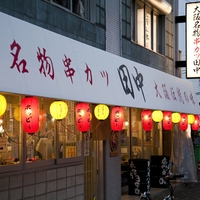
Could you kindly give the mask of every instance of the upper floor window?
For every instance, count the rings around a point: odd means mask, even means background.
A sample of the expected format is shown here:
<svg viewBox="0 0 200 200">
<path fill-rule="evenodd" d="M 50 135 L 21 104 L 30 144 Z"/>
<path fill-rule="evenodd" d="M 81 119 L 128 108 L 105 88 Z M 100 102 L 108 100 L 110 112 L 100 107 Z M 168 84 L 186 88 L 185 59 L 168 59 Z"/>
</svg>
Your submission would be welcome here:
<svg viewBox="0 0 200 200">
<path fill-rule="evenodd" d="M 162 37 L 163 28 L 161 23 L 161 19 L 162 15 L 158 15 L 160 14 L 156 11 L 156 9 L 151 6 L 146 4 L 139 0 L 132 0 L 130 5 L 130 1 L 124 0 L 122 2 L 122 34 L 123 38 L 129 39 L 136 43 L 154 51 L 161 53 Z"/>
<path fill-rule="evenodd" d="M 160 52 L 160 48 L 159 50 L 160 44 L 159 31 L 161 31 L 162 30 L 160 26 L 159 25 L 159 15 L 153 10 L 149 7 L 144 4 L 137 2 L 136 5 L 136 11 L 134 17 L 135 15 L 136 20 L 136 24 L 134 25 L 132 30 L 135 31 L 136 31 L 136 37 L 131 39 L 139 44 L 149 49 L 151 49 L 157 52 Z"/>
<path fill-rule="evenodd" d="M 131 39 L 131 24 L 130 9 L 130 0 L 122 0 L 122 33 L 123 37 L 125 37 L 127 39 Z"/>
<path fill-rule="evenodd" d="M 90 6 L 89 5 L 89 1 L 85 0 L 49 0 L 51 1 L 65 8 L 66 8 L 72 12 L 80 16 L 81 17 L 88 19 L 89 19 L 89 10 Z"/>
<path fill-rule="evenodd" d="M 102 26 L 105 26 L 105 0 L 95 0 L 97 1 L 89 0 L 47 0 L 57 6 L 73 13 L 83 18 L 84 19 L 88 20 Z"/>
<path fill-rule="evenodd" d="M 105 0 L 96 0 L 96 23 L 100 25 L 105 26 Z"/>
</svg>

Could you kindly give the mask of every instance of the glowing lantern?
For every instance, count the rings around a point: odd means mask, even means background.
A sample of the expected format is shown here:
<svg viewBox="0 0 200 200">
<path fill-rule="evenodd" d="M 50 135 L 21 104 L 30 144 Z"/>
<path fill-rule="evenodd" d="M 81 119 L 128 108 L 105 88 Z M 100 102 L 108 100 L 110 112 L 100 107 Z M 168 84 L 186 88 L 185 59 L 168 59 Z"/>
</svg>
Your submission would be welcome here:
<svg viewBox="0 0 200 200">
<path fill-rule="evenodd" d="M 19 106 L 14 109 L 14 114 L 13 114 L 15 119 L 18 121 L 22 120 L 21 119 L 21 107 Z"/>
<path fill-rule="evenodd" d="M 61 101 L 53 101 L 55 102 L 51 103 L 50 108 L 50 113 L 53 118 L 57 120 L 61 120 L 66 117 L 66 116 L 68 112 L 68 107 L 66 103 L 67 102 Z"/>
<path fill-rule="evenodd" d="M 156 122 L 161 122 L 163 118 L 163 115 L 162 111 L 158 110 L 154 110 L 156 111 L 153 111 L 152 115 L 152 119 Z"/>
<path fill-rule="evenodd" d="M 33 134 L 38 130 L 39 126 L 39 105 L 38 100 L 34 97 L 26 97 L 22 99 L 21 104 L 21 112 L 22 122 L 23 130 L 29 134 Z"/>
<path fill-rule="evenodd" d="M 91 116 L 89 104 L 85 103 L 78 103 L 76 106 L 75 111 L 76 109 L 76 122 L 78 130 L 82 132 L 87 132 L 90 128 L 90 120 Z"/>
<path fill-rule="evenodd" d="M 164 131 L 165 130 L 171 130 L 172 128 L 172 113 L 169 111 L 164 111 L 163 114 L 163 121 L 162 122 Z"/>
<path fill-rule="evenodd" d="M 193 124 L 194 120 L 195 120 L 194 115 L 190 114 L 188 116 L 188 124 Z"/>
<path fill-rule="evenodd" d="M 194 121 L 192 125 L 192 130 L 198 130 L 199 128 L 199 116 L 198 115 L 194 115 Z"/>
<path fill-rule="evenodd" d="M 181 119 L 179 123 L 180 129 L 184 131 L 188 128 L 188 115 L 183 113 L 181 115 Z"/>
<path fill-rule="evenodd" d="M 149 110 L 143 110 L 141 114 L 142 124 L 143 129 L 146 131 L 151 131 L 153 125 L 152 120 L 152 112 Z"/>
<path fill-rule="evenodd" d="M 2 95 L 0 93 L 0 116 L 2 116 L 5 112 L 7 108 L 7 103 L 6 98 Z"/>
<path fill-rule="evenodd" d="M 108 117 L 109 113 L 109 109 L 108 106 L 107 106 L 103 104 L 100 104 L 96 106 L 94 110 L 95 117 L 99 120 L 104 120 Z"/>
<path fill-rule="evenodd" d="M 179 123 L 181 118 L 180 114 L 178 113 L 172 113 L 172 122 L 175 123 Z"/>
<path fill-rule="evenodd" d="M 111 118 L 111 129 L 114 131 L 121 131 L 123 127 L 124 119 L 124 111 L 122 107 L 118 106 L 117 106 L 113 108 L 112 107 Z"/>
</svg>

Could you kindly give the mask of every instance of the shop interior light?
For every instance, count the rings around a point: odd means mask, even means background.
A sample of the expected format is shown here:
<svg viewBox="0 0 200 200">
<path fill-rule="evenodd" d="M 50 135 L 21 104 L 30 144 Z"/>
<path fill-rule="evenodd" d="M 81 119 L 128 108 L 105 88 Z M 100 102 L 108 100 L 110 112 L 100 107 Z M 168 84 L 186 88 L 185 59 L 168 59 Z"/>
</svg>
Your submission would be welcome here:
<svg viewBox="0 0 200 200">
<path fill-rule="evenodd" d="M 7 103 L 6 98 L 2 95 L 0 93 L 0 116 L 2 116 L 5 112 L 7 108 Z"/>
<path fill-rule="evenodd" d="M 22 124 L 23 130 L 29 134 L 33 134 L 38 131 L 39 125 L 39 105 L 38 100 L 37 98 L 28 96 L 28 97 L 23 98 L 21 102 L 21 110 Z"/>
<path fill-rule="evenodd" d="M 152 112 L 149 110 L 143 110 L 141 113 L 142 126 L 145 131 L 151 131 L 153 125 L 152 120 Z"/>
<path fill-rule="evenodd" d="M 152 119 L 156 122 L 161 122 L 163 118 L 163 112 L 159 110 L 154 110 L 152 113 Z"/>
<path fill-rule="evenodd" d="M 111 115 L 111 129 L 114 131 L 121 131 L 123 127 L 124 123 L 124 112 L 123 108 L 119 106 L 116 106 L 112 108 Z"/>
<path fill-rule="evenodd" d="M 109 115 L 109 109 L 107 105 L 102 104 L 98 104 L 95 108 L 94 110 L 94 114 L 97 119 L 100 120 L 105 120 Z"/>
<path fill-rule="evenodd" d="M 84 102 L 83 102 L 76 104 L 76 109 L 75 107 L 76 113 L 76 123 L 77 127 L 80 132 L 86 132 L 90 130 L 90 122 L 91 116 L 89 104 Z"/>
<path fill-rule="evenodd" d="M 67 103 L 61 100 L 57 100 L 59 101 L 53 101 L 55 102 L 51 103 L 50 108 L 50 113 L 53 118 L 57 120 L 61 120 L 67 116 L 68 112 L 68 105 L 66 104 Z"/>
</svg>

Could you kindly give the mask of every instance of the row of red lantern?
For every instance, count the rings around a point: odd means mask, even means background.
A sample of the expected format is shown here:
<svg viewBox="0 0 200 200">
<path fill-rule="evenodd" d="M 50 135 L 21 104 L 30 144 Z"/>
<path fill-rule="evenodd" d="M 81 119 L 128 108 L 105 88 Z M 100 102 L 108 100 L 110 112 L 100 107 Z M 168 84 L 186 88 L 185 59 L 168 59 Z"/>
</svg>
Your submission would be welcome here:
<svg viewBox="0 0 200 200">
<path fill-rule="evenodd" d="M 199 126 L 199 116 L 195 115 L 191 115 L 175 113 L 171 113 L 170 111 L 153 111 L 153 113 L 149 110 L 143 110 L 141 114 L 143 130 L 150 131 L 152 128 L 152 118 L 156 122 L 162 121 L 163 127 L 166 130 L 170 130 L 172 127 L 172 122 L 180 124 L 180 130 L 186 130 L 188 126 L 188 123 L 192 124 L 192 130 L 198 130 Z M 29 134 L 33 133 L 37 131 L 39 127 L 39 120 L 43 114 L 39 113 L 39 104 L 37 98 L 33 97 L 25 97 L 21 102 L 21 111 L 22 123 L 24 131 L 29 133 Z M 90 124 L 91 116 L 89 104 L 85 103 L 78 103 L 75 110 L 76 112 L 76 123 L 79 131 L 84 132 L 88 131 L 90 128 Z M 111 129 L 114 131 L 118 131 L 122 130 L 124 121 L 124 112 L 122 108 L 117 106 L 112 109 L 111 116 Z M 68 108 L 67 104 L 63 101 L 54 101 L 50 106 L 50 112 L 52 116 L 57 120 L 61 120 L 66 116 L 68 112 Z M 100 104 L 95 107 L 94 112 L 96 118 L 100 120 L 104 120 L 108 117 L 109 113 L 109 109 L 106 105 Z M 2 95 L 0 95 L 0 101 L 3 102 L 0 106 L 0 117 L 5 112 L 7 104 L 5 97 Z"/>
<path fill-rule="evenodd" d="M 26 97 L 22 99 L 21 104 L 21 113 L 23 130 L 28 133 L 32 134 L 38 130 L 39 126 L 39 122 L 42 117 L 41 113 L 39 111 L 39 103 L 36 97 Z M 82 102 L 84 103 L 80 103 L 76 104 L 75 110 L 76 120 L 76 124 L 79 131 L 83 132 L 87 132 L 90 128 L 91 115 L 90 110 L 89 104 Z M 50 106 L 50 112 L 53 118 L 57 120 L 61 120 L 66 117 L 66 116 L 68 112 L 68 108 L 67 104 L 63 101 L 54 101 Z M 124 118 L 124 113 L 122 108 L 117 106 L 112 109 L 111 118 L 111 129 L 114 131 L 118 131 L 122 130 L 123 126 Z M 95 107 L 95 116 L 100 120 L 104 120 L 108 117 L 109 113 L 109 108 L 105 105 L 100 104 Z"/>
<path fill-rule="evenodd" d="M 190 115 L 183 113 L 181 114 L 177 113 L 173 113 L 169 111 L 162 111 L 164 112 L 157 110 L 152 112 L 151 110 L 143 110 L 141 114 L 142 124 L 144 130 L 147 131 L 151 131 L 153 125 L 153 121 L 157 122 L 161 122 L 162 120 L 162 125 L 164 130 L 171 130 L 172 128 L 172 123 L 179 123 L 180 129 L 184 131 L 185 130 L 188 128 L 188 124 L 191 124 L 192 126 L 192 130 L 198 130 L 199 128 L 199 116 L 197 115 Z"/>
</svg>

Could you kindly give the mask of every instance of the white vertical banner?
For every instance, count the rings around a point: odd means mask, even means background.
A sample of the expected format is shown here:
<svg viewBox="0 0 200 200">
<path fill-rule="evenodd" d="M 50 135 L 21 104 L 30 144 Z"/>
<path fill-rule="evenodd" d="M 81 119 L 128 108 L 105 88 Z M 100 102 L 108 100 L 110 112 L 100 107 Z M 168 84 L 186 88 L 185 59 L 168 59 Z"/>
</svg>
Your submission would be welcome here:
<svg viewBox="0 0 200 200">
<path fill-rule="evenodd" d="M 189 78 L 196 78 L 200 77 L 200 13 L 200 3 L 187 3 L 186 6 L 186 77 Z"/>
</svg>

